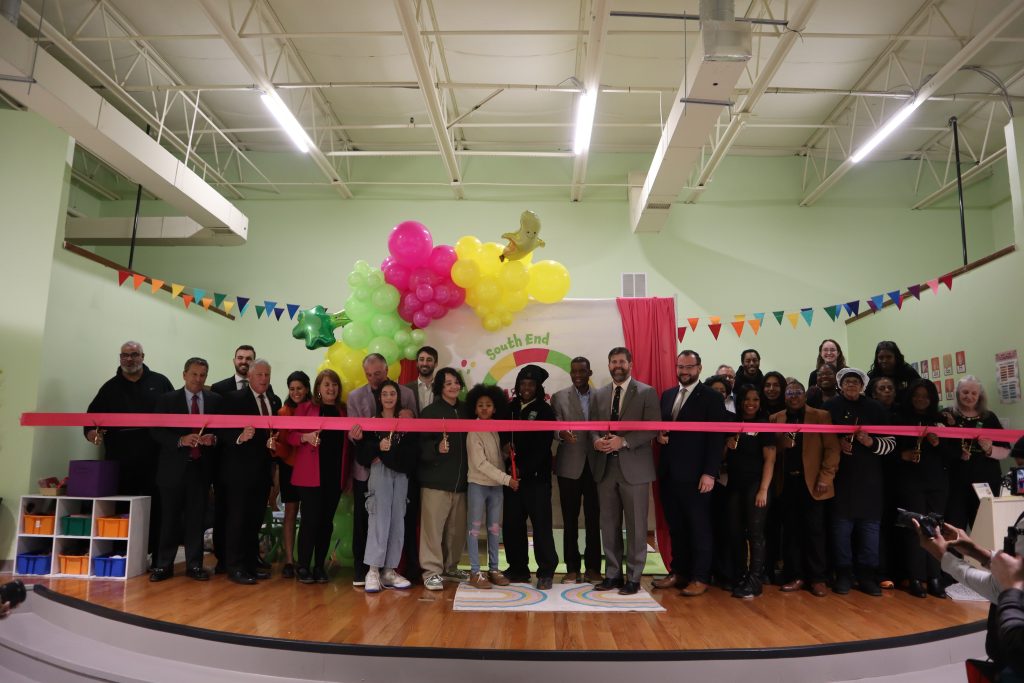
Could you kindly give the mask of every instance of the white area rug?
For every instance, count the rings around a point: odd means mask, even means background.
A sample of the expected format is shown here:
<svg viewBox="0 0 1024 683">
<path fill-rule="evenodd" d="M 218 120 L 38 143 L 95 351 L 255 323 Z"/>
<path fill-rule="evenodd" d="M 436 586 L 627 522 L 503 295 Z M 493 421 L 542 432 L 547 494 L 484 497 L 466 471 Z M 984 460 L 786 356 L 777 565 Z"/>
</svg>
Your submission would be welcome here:
<svg viewBox="0 0 1024 683">
<path fill-rule="evenodd" d="M 946 595 L 955 601 L 974 601 L 987 602 L 987 599 L 965 585 L 959 583 L 955 583 L 946 588 Z"/>
<path fill-rule="evenodd" d="M 642 587 L 637 594 L 629 596 L 619 595 L 617 591 L 595 591 L 592 584 L 555 584 L 551 590 L 541 591 L 528 584 L 513 584 L 509 586 L 480 590 L 463 583 L 458 586 L 453 607 L 454 611 L 526 611 L 549 612 L 655 612 L 666 611 Z"/>
</svg>

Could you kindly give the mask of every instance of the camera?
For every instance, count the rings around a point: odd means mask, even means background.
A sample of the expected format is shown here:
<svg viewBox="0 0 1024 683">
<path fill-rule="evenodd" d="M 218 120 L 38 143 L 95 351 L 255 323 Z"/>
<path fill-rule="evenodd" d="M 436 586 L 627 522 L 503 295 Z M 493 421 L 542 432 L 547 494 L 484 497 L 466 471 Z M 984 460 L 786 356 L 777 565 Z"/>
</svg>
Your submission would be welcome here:
<svg viewBox="0 0 1024 683">
<path fill-rule="evenodd" d="M 1010 495 L 1019 496 L 1024 496 L 1024 467 L 1014 467 L 1009 469 L 1002 482 L 1002 486 L 1009 491 Z"/>
<path fill-rule="evenodd" d="M 8 603 L 12 609 L 23 602 L 26 597 L 26 588 L 22 581 L 15 580 L 10 582 L 0 585 L 0 603 Z"/>
<path fill-rule="evenodd" d="M 1015 525 L 1008 528 L 1007 534 L 1004 539 L 1003 552 L 1012 556 L 1016 556 L 1016 547 L 1018 538 L 1023 534 Z"/>
<path fill-rule="evenodd" d="M 939 535 L 944 519 L 943 514 L 935 513 L 923 514 L 910 511 L 901 508 L 897 508 L 896 517 L 896 526 L 911 529 L 915 528 L 911 520 L 916 520 L 924 534 L 929 538 L 933 538 Z"/>
</svg>

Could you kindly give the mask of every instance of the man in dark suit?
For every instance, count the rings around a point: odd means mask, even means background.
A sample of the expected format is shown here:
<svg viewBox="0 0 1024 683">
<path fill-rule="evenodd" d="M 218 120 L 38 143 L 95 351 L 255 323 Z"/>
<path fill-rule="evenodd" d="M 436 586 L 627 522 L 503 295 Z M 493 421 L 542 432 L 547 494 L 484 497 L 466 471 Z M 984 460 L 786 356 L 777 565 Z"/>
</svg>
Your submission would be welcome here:
<svg viewBox="0 0 1024 683">
<path fill-rule="evenodd" d="M 434 375 L 438 362 L 439 357 L 436 349 L 430 346 L 423 346 L 417 352 L 416 360 L 417 379 L 404 385 L 414 393 L 416 401 L 416 410 L 417 414 L 432 403 L 434 399 L 432 387 Z"/>
<path fill-rule="evenodd" d="M 250 345 L 241 345 L 235 350 L 233 361 L 235 371 L 234 375 L 214 383 L 211 387 L 212 391 L 222 396 L 226 396 L 231 393 L 248 387 L 248 373 L 251 365 L 255 359 L 254 347 Z"/>
<path fill-rule="evenodd" d="M 267 447 L 271 430 L 254 426 L 267 424 L 267 420 L 259 419 L 241 429 L 235 428 L 224 429 L 220 437 L 223 444 L 220 472 L 225 492 L 223 499 L 226 509 L 223 561 L 231 581 L 241 584 L 255 584 L 256 580 L 269 578 L 270 572 L 258 566 L 258 536 L 262 524 L 271 483 L 271 454 Z M 281 405 L 280 399 L 268 393 L 272 368 L 266 360 L 255 359 L 248 370 L 248 388 L 229 394 L 225 401 L 223 413 L 233 415 L 274 416 Z"/>
<path fill-rule="evenodd" d="M 557 478 L 564 532 L 563 549 L 566 571 L 561 583 L 582 583 L 586 581 L 597 583 L 601 581 L 601 547 L 599 509 L 597 486 L 588 459 L 592 446 L 586 435 L 565 430 L 558 432 L 558 444 L 554 467 Z M 590 387 L 592 372 L 589 359 L 577 356 L 570 361 L 570 376 L 572 385 L 557 392 L 550 399 L 557 421 L 588 421 L 593 393 Z M 582 559 L 578 545 L 578 519 L 582 502 L 584 513 L 585 547 Z M 581 574 L 581 559 L 586 572 Z"/>
<path fill-rule="evenodd" d="M 711 512 L 711 494 L 720 469 L 724 445 L 724 434 L 719 432 L 680 432 L 662 432 L 658 439 L 662 446 L 658 469 L 660 496 L 671 539 L 672 557 L 669 575 L 653 583 L 656 588 L 683 587 L 682 595 L 692 597 L 705 593 L 709 582 L 713 547 Z M 684 350 L 676 358 L 678 386 L 664 392 L 661 398 L 661 421 L 717 422 L 729 420 L 722 396 L 700 383 L 701 357 L 696 351 Z"/>
<path fill-rule="evenodd" d="M 645 430 L 621 432 L 592 431 L 588 437 L 594 448 L 590 463 L 598 488 L 600 511 L 600 525 L 606 563 L 606 576 L 595 590 L 604 591 L 619 588 L 619 594 L 629 595 L 637 592 L 646 560 L 649 487 L 655 476 L 651 441 L 658 432 Z M 628 348 L 616 347 L 610 351 L 607 362 L 613 382 L 595 391 L 590 409 L 590 421 L 657 421 L 659 417 L 657 394 L 651 386 L 639 382 L 631 377 L 632 355 Z M 623 545 L 622 536 L 623 516 L 625 520 L 627 541 L 626 568 L 623 567 Z"/>
<path fill-rule="evenodd" d="M 152 429 L 153 437 L 161 444 L 156 477 L 160 493 L 161 519 L 157 553 L 154 559 L 150 582 L 163 581 L 173 576 L 173 565 L 182 531 L 181 521 L 184 514 L 184 541 L 186 561 L 186 575 L 196 580 L 207 581 L 210 575 L 203 567 L 203 537 L 205 529 L 205 513 L 210 483 L 212 459 L 217 443 L 216 434 L 200 429 L 164 427 Z M 184 387 L 165 394 L 158 400 L 155 412 L 169 414 L 217 414 L 222 397 L 203 389 L 208 371 L 208 362 L 201 358 L 194 357 L 186 361 L 183 373 Z"/>
</svg>

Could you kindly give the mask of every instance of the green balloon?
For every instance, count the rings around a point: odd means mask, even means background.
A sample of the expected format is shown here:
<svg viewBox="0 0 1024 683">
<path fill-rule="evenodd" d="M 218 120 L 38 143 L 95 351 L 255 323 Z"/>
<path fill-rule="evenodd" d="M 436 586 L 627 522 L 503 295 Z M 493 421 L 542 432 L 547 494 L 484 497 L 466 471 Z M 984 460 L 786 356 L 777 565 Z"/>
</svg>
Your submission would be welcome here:
<svg viewBox="0 0 1024 683">
<path fill-rule="evenodd" d="M 423 344 L 425 340 L 425 334 L 422 330 L 416 329 L 410 331 L 412 343 L 418 346 Z"/>
<path fill-rule="evenodd" d="M 374 290 L 366 286 L 353 288 L 352 294 L 358 299 L 363 301 L 372 302 L 374 295 Z"/>
<path fill-rule="evenodd" d="M 386 313 L 396 310 L 400 300 L 400 295 L 397 289 L 391 284 L 387 284 L 374 290 L 372 294 L 372 304 L 379 312 Z"/>
<path fill-rule="evenodd" d="M 367 261 L 361 259 L 354 262 L 354 272 L 360 273 L 364 275 L 369 274 L 373 269 Z"/>
<path fill-rule="evenodd" d="M 329 551 L 331 558 L 341 566 L 346 567 L 354 566 L 352 543 L 354 523 L 353 511 L 354 507 L 353 495 L 349 493 L 341 496 L 339 503 L 334 516 L 334 527 Z"/>
<path fill-rule="evenodd" d="M 401 347 L 407 347 L 411 342 L 411 335 L 409 329 L 398 329 L 393 336 L 394 341 Z"/>
<path fill-rule="evenodd" d="M 382 355 L 389 364 L 393 364 L 400 359 L 400 349 L 393 339 L 383 336 L 377 336 L 370 340 L 366 347 L 369 353 L 378 353 Z M 346 326 L 346 330 L 350 326 Z"/>
<path fill-rule="evenodd" d="M 368 322 L 376 312 L 373 307 L 371 302 L 362 300 L 354 294 L 349 296 L 344 307 L 349 316 L 355 321 L 361 321 Z"/>
<path fill-rule="evenodd" d="M 403 358 L 410 360 L 415 360 L 417 356 L 418 347 L 414 344 L 408 344 L 403 347 Z"/>
<path fill-rule="evenodd" d="M 365 274 L 357 271 L 352 271 L 347 277 L 347 281 L 350 287 L 354 289 L 360 287 L 364 287 L 367 283 Z"/>
<path fill-rule="evenodd" d="M 369 343 L 373 337 L 373 333 L 372 329 L 368 323 L 361 321 L 354 321 L 343 327 L 342 339 L 348 346 L 354 349 L 359 349 L 368 348 Z"/>
<path fill-rule="evenodd" d="M 373 270 L 366 275 L 366 279 L 368 286 L 372 289 L 376 289 L 385 283 L 384 274 L 379 270 Z"/>
<path fill-rule="evenodd" d="M 371 327 L 376 335 L 392 338 L 399 329 L 402 323 L 395 313 L 379 313 L 371 318 Z"/>
</svg>

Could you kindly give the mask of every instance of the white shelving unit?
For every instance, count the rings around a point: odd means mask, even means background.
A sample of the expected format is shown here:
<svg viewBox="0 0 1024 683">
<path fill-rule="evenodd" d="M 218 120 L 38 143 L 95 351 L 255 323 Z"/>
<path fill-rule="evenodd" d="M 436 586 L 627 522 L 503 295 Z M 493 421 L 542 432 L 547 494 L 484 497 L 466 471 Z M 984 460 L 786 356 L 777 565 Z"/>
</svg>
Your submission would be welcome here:
<svg viewBox="0 0 1024 683">
<path fill-rule="evenodd" d="M 49 571 L 45 574 L 21 574 L 16 561 L 15 575 L 122 580 L 145 573 L 147 566 L 147 546 L 151 499 L 147 496 L 132 497 L 120 496 L 98 498 L 26 495 L 21 497 L 16 548 L 17 556 L 26 553 L 48 554 L 50 560 Z M 128 513 L 128 534 L 122 537 L 99 536 L 98 519 Z M 112 553 L 125 557 L 125 576 L 98 576 L 95 559 Z M 87 549 L 88 574 L 62 574 L 59 556 L 74 551 L 77 556 Z M 54 527 L 52 534 L 39 534 L 25 533 L 25 515 L 53 515 Z M 89 535 L 63 535 L 61 519 L 70 515 L 88 516 L 89 524 Z"/>
</svg>

